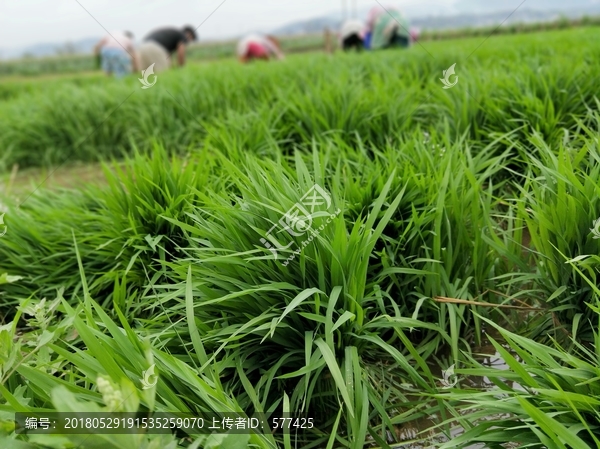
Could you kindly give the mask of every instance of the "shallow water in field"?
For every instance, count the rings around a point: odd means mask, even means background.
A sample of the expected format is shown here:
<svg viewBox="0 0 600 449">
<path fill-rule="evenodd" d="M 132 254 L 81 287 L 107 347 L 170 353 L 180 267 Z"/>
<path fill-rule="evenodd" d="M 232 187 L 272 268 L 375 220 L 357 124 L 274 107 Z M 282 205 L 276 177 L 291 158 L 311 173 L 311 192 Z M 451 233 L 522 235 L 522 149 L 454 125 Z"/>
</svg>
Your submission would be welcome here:
<svg viewBox="0 0 600 449">
<path fill-rule="evenodd" d="M 433 430 L 426 432 L 442 422 L 440 415 L 434 414 L 431 416 L 410 422 L 396 429 L 397 438 L 407 442 L 391 446 L 395 449 L 432 449 L 443 443 L 447 442 L 448 438 L 440 432 Z M 497 351 L 494 346 L 488 343 L 472 349 L 473 357 L 485 366 L 500 370 L 505 370 L 509 368 L 507 363 Z M 471 389 L 492 390 L 497 386 L 487 377 L 473 376 L 459 378 L 460 384 Z M 450 430 L 451 437 L 459 437 L 465 430 L 456 422 Z M 442 378 L 442 369 L 433 363 L 430 367 L 434 376 Z M 485 443 L 475 443 L 466 447 L 468 449 L 485 449 Z M 508 449 L 517 448 L 517 444 L 508 442 L 502 446 Z M 522 386 L 513 382 L 512 388 L 523 390 Z"/>
</svg>

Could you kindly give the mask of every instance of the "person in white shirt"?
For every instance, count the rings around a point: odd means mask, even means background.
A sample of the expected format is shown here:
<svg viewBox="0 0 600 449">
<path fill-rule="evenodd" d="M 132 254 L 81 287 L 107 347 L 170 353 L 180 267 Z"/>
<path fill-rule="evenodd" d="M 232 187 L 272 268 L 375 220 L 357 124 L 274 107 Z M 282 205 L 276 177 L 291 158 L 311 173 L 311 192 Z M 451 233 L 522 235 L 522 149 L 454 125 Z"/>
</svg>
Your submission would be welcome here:
<svg viewBox="0 0 600 449">
<path fill-rule="evenodd" d="M 133 34 L 129 32 L 117 32 L 111 33 L 103 38 L 94 48 L 94 53 L 101 58 L 101 66 L 104 72 L 108 75 L 114 75 L 119 78 L 139 69 L 138 59 L 133 42 Z"/>
<path fill-rule="evenodd" d="M 364 41 L 365 25 L 362 21 L 355 19 L 350 19 L 344 23 L 340 31 L 340 46 L 345 52 L 351 49 L 362 50 L 364 47 Z"/>
<path fill-rule="evenodd" d="M 237 46 L 237 54 L 240 61 L 244 63 L 257 59 L 264 60 L 268 60 L 274 57 L 280 60 L 284 60 L 284 55 L 280 48 L 279 44 L 275 38 L 271 36 L 264 36 L 256 34 L 251 34 L 240 40 Z"/>
</svg>

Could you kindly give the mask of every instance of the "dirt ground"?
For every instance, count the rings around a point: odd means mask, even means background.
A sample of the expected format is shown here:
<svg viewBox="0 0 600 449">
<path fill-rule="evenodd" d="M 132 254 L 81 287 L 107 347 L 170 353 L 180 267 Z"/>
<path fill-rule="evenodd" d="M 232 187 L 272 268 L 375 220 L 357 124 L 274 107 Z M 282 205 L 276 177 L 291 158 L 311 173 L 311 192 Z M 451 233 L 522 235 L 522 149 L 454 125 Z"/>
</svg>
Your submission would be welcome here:
<svg viewBox="0 0 600 449">
<path fill-rule="evenodd" d="M 20 170 L 16 165 L 10 173 L 0 175 L 0 197 L 5 196 L 19 197 L 24 195 L 28 195 L 39 189 L 68 188 L 77 188 L 87 184 L 104 184 L 106 180 L 101 164 L 97 163 L 91 164 L 75 164 L 62 166 L 51 169 L 34 169 Z"/>
</svg>

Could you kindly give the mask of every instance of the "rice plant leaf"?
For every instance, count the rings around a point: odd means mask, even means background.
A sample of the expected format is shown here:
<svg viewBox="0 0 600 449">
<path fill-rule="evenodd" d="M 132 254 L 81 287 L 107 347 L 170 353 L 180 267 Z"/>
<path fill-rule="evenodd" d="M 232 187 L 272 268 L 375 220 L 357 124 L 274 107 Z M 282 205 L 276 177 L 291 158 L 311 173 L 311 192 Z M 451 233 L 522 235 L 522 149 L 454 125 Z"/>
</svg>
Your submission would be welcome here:
<svg viewBox="0 0 600 449">
<path fill-rule="evenodd" d="M 250 434 L 211 434 L 208 438 L 204 444 L 204 449 L 247 449 L 249 446 Z"/>
<path fill-rule="evenodd" d="M 188 268 L 186 283 L 185 299 L 186 303 L 186 315 L 190 337 L 197 356 L 201 365 L 203 366 L 207 365 L 208 358 L 195 321 L 193 296 L 192 285 L 192 277 L 191 264 Z"/>
<path fill-rule="evenodd" d="M 290 303 L 285 309 L 280 317 L 277 319 L 276 326 L 280 324 L 285 317 L 303 302 L 308 298 L 316 294 L 323 293 L 317 288 L 310 288 L 312 289 L 307 289 L 298 294 Z"/>
<path fill-rule="evenodd" d="M 546 434 L 551 437 L 554 442 L 558 444 L 561 448 L 566 449 L 565 442 L 568 442 L 569 446 L 575 449 L 589 449 L 589 445 L 582 440 L 577 435 L 567 428 L 561 423 L 537 408 L 524 398 L 517 397 L 517 399 L 523 408 L 535 421 Z"/>
<path fill-rule="evenodd" d="M 347 406 L 348 413 L 353 419 L 354 415 L 354 411 L 352 407 L 352 403 L 340 369 L 333 353 L 325 341 L 319 338 L 315 340 L 315 343 L 321 352 L 325 361 L 334 380 L 338 390 Z"/>
<path fill-rule="evenodd" d="M 94 356 L 103 367 L 108 375 L 116 382 L 119 382 L 121 377 L 126 377 L 120 366 L 116 362 L 100 341 L 93 334 L 89 327 L 78 317 L 76 315 L 74 322 L 75 327 L 88 348 L 89 352 Z"/>
<path fill-rule="evenodd" d="M 330 436 L 327 443 L 326 449 L 333 449 L 336 441 L 336 437 L 338 434 L 338 430 L 337 432 L 342 415 L 342 409 L 340 408 L 333 426 L 332 429 Z"/>
<path fill-rule="evenodd" d="M 325 336 L 328 346 L 332 349 L 334 348 L 333 333 L 333 329 L 334 325 L 333 320 L 333 315 L 336 308 L 337 302 L 342 292 L 342 286 L 337 286 L 333 288 L 329 297 L 326 313 L 325 330 Z"/>
<path fill-rule="evenodd" d="M 331 330 L 332 333 L 345 323 L 350 320 L 354 319 L 356 315 L 348 311 L 345 311 L 338 319 L 334 325 Z"/>
</svg>

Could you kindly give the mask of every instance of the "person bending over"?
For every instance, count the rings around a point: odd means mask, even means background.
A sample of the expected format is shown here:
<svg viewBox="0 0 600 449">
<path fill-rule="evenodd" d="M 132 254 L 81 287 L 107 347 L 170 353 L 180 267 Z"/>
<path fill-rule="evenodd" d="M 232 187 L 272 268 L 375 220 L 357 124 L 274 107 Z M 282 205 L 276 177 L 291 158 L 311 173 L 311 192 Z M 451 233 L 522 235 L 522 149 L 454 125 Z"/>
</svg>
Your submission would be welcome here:
<svg viewBox="0 0 600 449">
<path fill-rule="evenodd" d="M 344 23 L 340 31 L 340 47 L 345 51 L 353 49 L 359 51 L 364 48 L 364 36 L 365 26 L 360 20 L 352 19 Z"/>
<path fill-rule="evenodd" d="M 119 78 L 138 70 L 139 63 L 133 43 L 133 34 L 130 32 L 124 32 L 116 31 L 107 35 L 97 43 L 94 49 L 94 53 L 99 59 L 102 70 L 109 76 L 113 75 Z"/>
<path fill-rule="evenodd" d="M 376 6 L 370 11 L 367 23 L 368 48 L 375 50 L 379 49 L 410 46 L 411 40 L 409 29 L 409 23 L 403 14 L 396 8 L 392 6 L 385 7 Z"/>
<path fill-rule="evenodd" d="M 184 66 L 186 59 L 186 45 L 191 42 L 197 40 L 197 37 L 194 28 L 186 25 L 182 30 L 172 27 L 157 29 L 146 36 L 143 43 L 139 49 L 141 68 L 144 69 L 155 63 L 154 70 L 155 73 L 168 69 L 172 65 L 170 60 L 173 53 L 177 53 L 177 57 L 179 66 Z"/>
<path fill-rule="evenodd" d="M 238 58 L 243 64 L 255 60 L 268 60 L 272 58 L 276 58 L 280 60 L 284 60 L 284 55 L 281 50 L 278 42 L 273 36 L 264 36 L 256 34 L 254 34 L 244 37 L 238 44 L 237 49 Z"/>
</svg>

